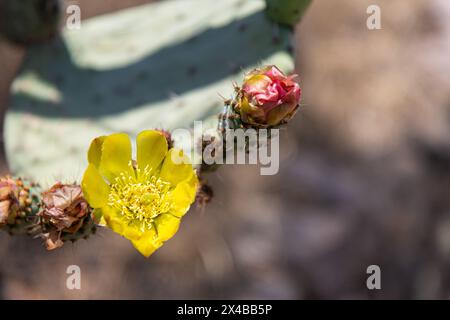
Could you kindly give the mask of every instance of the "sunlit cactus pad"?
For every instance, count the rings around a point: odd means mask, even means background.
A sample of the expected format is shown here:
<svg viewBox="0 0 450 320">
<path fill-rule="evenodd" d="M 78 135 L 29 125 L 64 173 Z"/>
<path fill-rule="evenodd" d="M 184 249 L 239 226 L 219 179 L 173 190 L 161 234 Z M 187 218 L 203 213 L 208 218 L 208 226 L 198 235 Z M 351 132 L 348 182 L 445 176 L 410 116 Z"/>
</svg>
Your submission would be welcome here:
<svg viewBox="0 0 450 320">
<path fill-rule="evenodd" d="M 47 45 L 35 47 L 29 50 L 23 68 L 14 83 L 10 108 L 7 115 L 5 137 L 9 164 L 14 174 L 32 178 L 47 186 L 57 180 L 68 181 L 79 180 L 86 166 L 86 151 L 92 138 L 114 132 L 125 132 L 134 136 L 143 129 L 156 128 L 172 129 L 191 126 L 194 120 L 204 119 L 218 113 L 222 105 L 220 94 L 228 98 L 233 92 L 232 81 L 240 79 L 245 70 L 261 64 L 275 64 L 287 73 L 293 69 L 293 60 L 289 51 L 289 31 L 275 29 L 264 13 L 264 0 L 173 0 L 146 5 L 83 21 L 81 30 L 64 30 L 60 38 Z"/>
</svg>

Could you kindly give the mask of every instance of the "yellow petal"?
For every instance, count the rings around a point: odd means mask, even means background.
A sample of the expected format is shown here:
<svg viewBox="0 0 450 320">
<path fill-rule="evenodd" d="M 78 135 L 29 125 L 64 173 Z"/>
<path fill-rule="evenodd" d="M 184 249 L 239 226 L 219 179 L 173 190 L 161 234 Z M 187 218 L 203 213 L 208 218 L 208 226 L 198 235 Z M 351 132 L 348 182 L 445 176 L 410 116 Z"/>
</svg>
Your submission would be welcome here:
<svg viewBox="0 0 450 320">
<path fill-rule="evenodd" d="M 124 222 L 120 219 L 120 213 L 115 209 L 111 207 L 107 206 L 106 206 L 102 208 L 102 210 L 103 216 L 102 216 L 108 227 L 114 231 L 116 233 L 123 235 L 124 226 L 125 226 Z"/>
<path fill-rule="evenodd" d="M 143 232 L 137 227 L 133 225 L 125 224 L 124 224 L 122 232 L 122 235 L 126 238 L 133 241 L 133 240 L 140 239 L 142 236 Z"/>
<path fill-rule="evenodd" d="M 90 206 L 94 208 L 100 208 L 106 206 L 108 199 L 110 188 L 104 180 L 94 165 L 95 164 L 89 164 L 82 181 L 82 186 L 83 194 Z"/>
<path fill-rule="evenodd" d="M 190 180 L 179 183 L 175 188 L 172 193 L 173 201 L 173 206 L 171 211 L 174 215 L 178 217 L 182 217 L 189 209 L 190 205 L 194 202 L 196 195 L 199 182 L 196 174 L 193 174 Z"/>
<path fill-rule="evenodd" d="M 103 216 L 105 222 L 107 226 L 115 232 L 130 240 L 136 240 L 142 237 L 143 233 L 138 227 L 128 222 L 123 219 L 120 212 L 116 209 L 112 207 L 108 206 L 102 208 Z"/>
<path fill-rule="evenodd" d="M 88 160 L 90 164 L 94 164 L 96 168 L 97 167 L 99 166 L 101 158 L 102 150 L 103 143 L 106 137 L 107 136 L 101 136 L 96 138 L 91 142 L 91 144 L 88 153 Z"/>
<path fill-rule="evenodd" d="M 132 149 L 130 140 L 127 134 L 121 133 L 113 134 L 105 138 L 103 144 L 99 170 L 101 174 L 105 176 L 112 183 L 116 177 L 123 173 L 130 175 L 134 174 L 131 164 Z"/>
<path fill-rule="evenodd" d="M 167 153 L 162 166 L 160 174 L 161 179 L 171 183 L 171 184 L 176 185 L 180 182 L 184 181 L 190 178 L 194 172 L 192 166 L 188 157 L 183 154 L 182 150 L 172 148 Z"/>
<path fill-rule="evenodd" d="M 166 241 L 172 237 L 178 230 L 180 222 L 180 218 L 178 218 L 170 214 L 160 214 L 155 220 L 154 224 L 156 225 L 157 231 L 158 240 L 162 242 Z"/>
<path fill-rule="evenodd" d="M 153 130 L 147 130 L 140 133 L 137 137 L 137 159 L 138 167 L 143 171 L 148 165 L 148 168 L 155 170 L 159 167 L 163 160 L 168 150 L 168 146 L 166 138 L 159 131 Z"/>
<path fill-rule="evenodd" d="M 155 236 L 155 232 L 152 228 L 152 230 L 147 231 L 142 237 L 136 240 L 132 240 L 133 245 L 143 256 L 148 257 L 162 245 L 162 243 L 157 241 L 155 241 L 156 235 Z"/>
</svg>

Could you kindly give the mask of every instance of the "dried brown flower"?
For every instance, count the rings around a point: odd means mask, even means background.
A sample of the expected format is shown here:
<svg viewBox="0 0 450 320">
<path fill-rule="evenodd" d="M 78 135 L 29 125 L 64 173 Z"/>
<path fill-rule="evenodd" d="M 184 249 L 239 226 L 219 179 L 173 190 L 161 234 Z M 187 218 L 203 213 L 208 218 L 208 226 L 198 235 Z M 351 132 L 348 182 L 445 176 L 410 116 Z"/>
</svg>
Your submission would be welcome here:
<svg viewBox="0 0 450 320">
<path fill-rule="evenodd" d="M 60 237 L 63 232 L 73 234 L 77 232 L 82 226 L 85 219 L 91 215 L 91 209 L 84 197 L 81 187 L 75 184 L 69 185 L 57 183 L 49 190 L 42 193 L 42 201 L 41 210 L 38 214 L 46 225 L 47 232 L 42 235 L 45 241 L 48 250 L 52 250 L 60 247 L 64 244 Z"/>
</svg>

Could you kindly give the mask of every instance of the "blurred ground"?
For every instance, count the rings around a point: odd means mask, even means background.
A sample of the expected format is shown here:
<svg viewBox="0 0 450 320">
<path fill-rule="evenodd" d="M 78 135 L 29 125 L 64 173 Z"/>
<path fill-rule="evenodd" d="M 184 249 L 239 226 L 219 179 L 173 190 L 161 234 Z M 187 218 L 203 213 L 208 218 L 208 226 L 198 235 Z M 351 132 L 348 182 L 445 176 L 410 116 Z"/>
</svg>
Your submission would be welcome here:
<svg viewBox="0 0 450 320">
<path fill-rule="evenodd" d="M 46 252 L 38 241 L 0 233 L 0 298 L 113 298 L 274 298 L 450 298 L 450 59 L 450 5 L 446 0 L 377 1 L 382 11 L 382 30 L 370 31 L 365 27 L 367 1 L 315 1 L 296 31 L 297 72 L 301 75 L 304 97 L 302 110 L 282 133 L 280 173 L 276 176 L 260 176 L 257 167 L 234 166 L 225 168 L 210 179 L 217 193 L 214 201 L 203 210 L 192 210 L 186 217 L 178 234 L 148 260 L 140 257 L 126 241 L 108 231 L 102 231 L 96 237 L 50 253 Z M 69 264 L 78 264 L 82 271 L 82 291 L 70 291 L 65 288 L 66 269 Z M 380 265 L 382 273 L 382 290 L 373 293 L 366 288 L 366 267 L 372 264 Z M 120 1 L 107 1 L 114 9 Z M 2 68 L 1 85 L 7 83 Z"/>
</svg>

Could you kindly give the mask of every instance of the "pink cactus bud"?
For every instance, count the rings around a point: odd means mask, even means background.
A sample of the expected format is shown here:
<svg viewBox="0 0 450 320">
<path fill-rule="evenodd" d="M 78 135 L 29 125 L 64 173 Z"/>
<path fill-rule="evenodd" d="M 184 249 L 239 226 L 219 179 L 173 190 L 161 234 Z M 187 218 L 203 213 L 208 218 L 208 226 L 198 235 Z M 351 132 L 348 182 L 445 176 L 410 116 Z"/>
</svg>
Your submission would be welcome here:
<svg viewBox="0 0 450 320">
<path fill-rule="evenodd" d="M 236 107 L 239 112 L 243 123 L 260 127 L 273 127 L 285 123 L 290 120 L 295 113 L 298 107 L 301 95 L 301 89 L 298 83 L 293 80 L 297 75 L 285 76 L 276 66 L 267 66 L 260 69 L 256 69 L 246 75 L 243 85 L 238 94 Z"/>
</svg>

